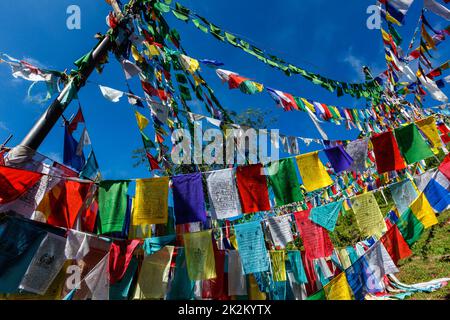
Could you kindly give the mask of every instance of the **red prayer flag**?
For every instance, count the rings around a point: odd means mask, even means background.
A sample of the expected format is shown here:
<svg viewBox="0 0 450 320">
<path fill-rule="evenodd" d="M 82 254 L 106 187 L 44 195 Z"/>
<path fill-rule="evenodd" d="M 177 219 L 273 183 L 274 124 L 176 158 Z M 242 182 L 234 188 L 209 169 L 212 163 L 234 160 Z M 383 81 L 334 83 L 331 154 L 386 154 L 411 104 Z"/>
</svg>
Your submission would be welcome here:
<svg viewBox="0 0 450 320">
<path fill-rule="evenodd" d="M 333 245 L 326 229 L 310 220 L 309 217 L 311 209 L 310 209 L 294 213 L 296 223 L 302 239 L 306 254 L 310 259 L 315 259 L 319 258 L 328 257 L 332 255 L 333 249 Z"/>
<path fill-rule="evenodd" d="M 78 215 L 83 207 L 85 201 L 92 185 L 92 183 L 82 183 L 74 181 L 66 181 L 51 190 L 49 195 L 51 203 L 51 213 L 48 219 L 47 223 L 56 226 L 72 229 Z"/>
<path fill-rule="evenodd" d="M 412 255 L 412 252 L 408 245 L 401 234 L 397 226 L 395 224 L 382 236 L 381 241 L 385 247 L 395 264 L 397 265 L 399 260 L 404 259 Z"/>
<path fill-rule="evenodd" d="M 86 211 L 81 218 L 81 227 L 83 231 L 93 233 L 94 231 L 98 210 L 98 203 L 95 199 L 90 206 Z"/>
<path fill-rule="evenodd" d="M 216 278 L 202 281 L 202 299 L 223 300 L 229 300 L 230 298 L 228 295 L 228 279 L 227 274 L 224 269 L 226 252 L 225 250 L 218 250 L 214 240 L 214 251 L 216 274 Z"/>
<path fill-rule="evenodd" d="M 400 170 L 406 168 L 405 162 L 401 155 L 397 142 L 392 131 L 388 131 L 380 134 L 375 134 L 371 139 L 373 146 L 377 168 L 378 173 L 383 173 L 396 170 Z"/>
<path fill-rule="evenodd" d="M 317 278 L 314 267 L 313 259 L 312 259 L 307 256 L 305 251 L 301 251 L 303 265 L 308 282 L 305 284 L 305 288 L 308 296 L 309 296 L 317 292 L 319 289 L 317 285 Z"/>
<path fill-rule="evenodd" d="M 0 204 L 10 203 L 18 198 L 39 181 L 43 174 L 39 173 L 25 170 L 2 166 L 0 168 Z"/>
<path fill-rule="evenodd" d="M 234 89 L 239 87 L 241 83 L 249 79 L 236 74 L 230 74 L 228 83 L 229 85 L 229 89 Z"/>
<path fill-rule="evenodd" d="M 130 241 L 114 241 L 111 245 L 110 249 L 109 264 L 110 283 L 111 285 L 121 280 L 125 274 L 127 270 L 135 249 L 140 244 L 140 240 L 132 240 Z"/>
<path fill-rule="evenodd" d="M 161 169 L 156 159 L 148 152 L 146 152 L 147 157 L 150 164 L 151 170 L 159 170 Z"/>
<path fill-rule="evenodd" d="M 243 213 L 252 213 L 262 211 L 269 211 L 270 207 L 266 176 L 262 172 L 263 168 L 261 164 L 238 167 L 236 171 L 236 180 L 241 202 L 241 205 Z"/>
<path fill-rule="evenodd" d="M 85 122 L 83 114 L 81 108 L 79 108 L 77 113 L 73 119 L 71 121 L 68 127 L 68 129 L 69 133 L 73 133 L 77 128 L 79 123 L 83 123 Z"/>
</svg>

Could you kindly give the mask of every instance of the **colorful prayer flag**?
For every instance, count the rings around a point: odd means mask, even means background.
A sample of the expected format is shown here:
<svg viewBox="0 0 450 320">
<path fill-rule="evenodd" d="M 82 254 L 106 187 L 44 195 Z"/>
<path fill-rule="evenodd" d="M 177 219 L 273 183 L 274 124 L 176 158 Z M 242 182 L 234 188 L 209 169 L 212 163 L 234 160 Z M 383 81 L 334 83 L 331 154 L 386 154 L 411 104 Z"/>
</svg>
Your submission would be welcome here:
<svg viewBox="0 0 450 320">
<path fill-rule="evenodd" d="M 318 151 L 298 156 L 296 158 L 297 163 L 303 183 L 307 191 L 310 192 L 329 186 L 334 183 L 333 182 L 321 161 L 320 160 L 318 155 Z"/>
<path fill-rule="evenodd" d="M 406 165 L 400 153 L 397 142 L 392 131 L 388 131 L 383 133 L 373 135 L 371 139 L 376 160 L 377 170 L 379 174 L 391 171 L 405 169 Z"/>
<path fill-rule="evenodd" d="M 250 213 L 262 211 L 270 211 L 270 205 L 267 184 L 266 177 L 263 172 L 263 168 L 261 164 L 254 164 L 256 165 L 242 166 L 237 168 L 236 177 L 237 184 L 239 195 L 240 195 L 241 205 L 243 213 Z"/>
<path fill-rule="evenodd" d="M 127 207 L 127 196 L 129 181 L 101 181 L 99 187 L 99 192 L 98 199 L 99 203 L 100 225 L 100 230 L 101 234 L 116 232 L 121 232 L 124 224 Z"/>
<path fill-rule="evenodd" d="M 214 255 L 212 241 L 212 230 L 190 233 L 183 234 L 184 243 L 186 256 L 187 268 L 190 280 L 206 280 L 216 278 L 216 272 Z"/>
<path fill-rule="evenodd" d="M 300 185 L 298 181 L 293 159 L 291 158 L 287 158 L 270 164 L 267 169 L 268 173 L 269 180 L 269 184 L 274 192 L 276 204 L 279 206 L 301 201 L 303 200 L 303 196 L 300 189 Z"/>
<path fill-rule="evenodd" d="M 408 164 L 414 163 L 419 161 L 433 156 L 433 153 L 428 145 L 418 130 L 416 125 L 412 122 L 411 124 L 404 126 L 395 129 L 395 136 L 399 147 L 401 152 L 406 160 Z"/>
<path fill-rule="evenodd" d="M 368 193 L 362 194 L 351 199 L 352 207 L 354 214 L 355 214 L 357 223 L 360 230 L 363 235 L 369 237 L 374 235 L 381 236 L 381 234 L 387 230 L 386 225 L 379 207 L 374 194 L 370 192 Z"/>
<path fill-rule="evenodd" d="M 202 177 L 202 173 L 195 173 L 193 174 L 180 175 L 172 178 L 173 190 L 173 196 L 176 224 L 183 224 L 201 221 L 206 221 L 206 211 L 204 201 Z"/>
</svg>

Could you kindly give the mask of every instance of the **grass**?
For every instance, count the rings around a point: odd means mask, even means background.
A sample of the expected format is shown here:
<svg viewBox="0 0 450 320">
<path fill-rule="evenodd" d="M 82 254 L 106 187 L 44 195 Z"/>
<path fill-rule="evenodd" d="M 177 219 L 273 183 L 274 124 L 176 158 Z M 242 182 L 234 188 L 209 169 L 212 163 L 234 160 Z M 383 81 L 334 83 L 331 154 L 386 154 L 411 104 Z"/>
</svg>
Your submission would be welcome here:
<svg viewBox="0 0 450 320">
<path fill-rule="evenodd" d="M 424 232 L 420 240 L 415 243 L 412 247 L 413 255 L 409 258 L 404 260 L 399 263 L 400 272 L 396 275 L 403 283 L 410 284 L 428 281 L 439 278 L 450 277 L 450 243 L 449 239 L 450 227 L 450 210 L 438 215 L 439 224 L 432 227 Z M 431 293 L 417 293 L 408 299 L 415 300 L 450 300 L 450 284 L 443 288 Z"/>
</svg>

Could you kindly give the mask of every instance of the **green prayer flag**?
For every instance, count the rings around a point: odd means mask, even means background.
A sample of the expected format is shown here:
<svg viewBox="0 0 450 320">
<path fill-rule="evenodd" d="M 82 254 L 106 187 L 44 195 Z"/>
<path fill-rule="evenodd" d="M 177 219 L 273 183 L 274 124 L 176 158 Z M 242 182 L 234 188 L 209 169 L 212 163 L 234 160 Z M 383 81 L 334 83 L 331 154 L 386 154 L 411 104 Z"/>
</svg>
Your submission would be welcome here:
<svg viewBox="0 0 450 320">
<path fill-rule="evenodd" d="M 161 12 L 162 12 L 166 13 L 170 11 L 170 6 L 167 5 L 161 2 L 157 2 L 154 4 L 154 8 Z"/>
<path fill-rule="evenodd" d="M 92 56 L 93 50 L 92 50 L 80 58 L 76 61 L 74 63 L 80 70 L 84 69 L 90 62 L 92 60 Z"/>
<path fill-rule="evenodd" d="M 145 149 L 151 149 L 156 148 L 155 144 L 141 131 L 141 134 L 143 142 Z"/>
<path fill-rule="evenodd" d="M 183 21 L 187 21 L 189 20 L 189 16 L 175 10 L 172 10 L 172 12 L 175 16 L 178 19 Z"/>
<path fill-rule="evenodd" d="M 275 197 L 276 204 L 280 206 L 295 202 L 303 201 L 303 196 L 300 189 L 300 185 L 298 180 L 294 162 L 292 158 L 288 158 L 275 162 L 271 163 L 268 167 L 269 183 L 274 193 Z"/>
<path fill-rule="evenodd" d="M 99 187 L 98 200 L 99 204 L 100 226 L 100 233 L 105 234 L 115 232 L 121 232 L 125 221 L 127 206 L 127 196 L 129 181 L 101 181 Z"/>
<path fill-rule="evenodd" d="M 306 298 L 308 299 L 305 300 L 327 300 L 326 297 L 325 292 L 322 288 L 321 290 L 312 295 Z"/>
<path fill-rule="evenodd" d="M 409 207 L 401 216 L 396 223 L 402 236 L 409 246 L 412 246 L 415 242 L 419 240 L 421 236 L 425 229 L 423 225 L 416 217 Z"/>
<path fill-rule="evenodd" d="M 401 152 L 403 156 L 408 164 L 414 163 L 433 156 L 433 152 L 429 146 L 421 135 L 416 125 L 414 123 L 395 129 L 395 136 Z"/>
<path fill-rule="evenodd" d="M 192 21 L 196 27 L 205 33 L 208 33 L 208 28 L 202 24 L 200 22 L 198 19 L 192 19 Z"/>
</svg>

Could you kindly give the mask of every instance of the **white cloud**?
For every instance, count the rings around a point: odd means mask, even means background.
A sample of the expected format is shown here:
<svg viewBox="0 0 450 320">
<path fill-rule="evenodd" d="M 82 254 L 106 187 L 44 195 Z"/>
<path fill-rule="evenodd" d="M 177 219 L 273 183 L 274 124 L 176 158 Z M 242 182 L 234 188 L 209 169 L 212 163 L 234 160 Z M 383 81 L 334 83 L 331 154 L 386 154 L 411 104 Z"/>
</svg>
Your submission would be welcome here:
<svg viewBox="0 0 450 320">
<path fill-rule="evenodd" d="M 8 131 L 9 132 L 10 130 L 6 124 L 7 123 L 5 123 L 2 121 L 0 121 L 0 130 Z"/>
<path fill-rule="evenodd" d="M 359 80 L 363 79 L 363 75 L 362 68 L 364 66 L 363 61 L 352 53 L 352 49 L 350 46 L 350 48 L 347 55 L 344 59 L 344 62 L 348 63 L 354 70 L 358 75 L 358 80 Z"/>
</svg>

